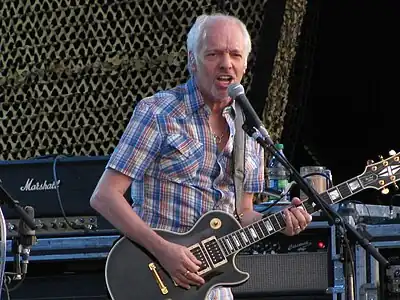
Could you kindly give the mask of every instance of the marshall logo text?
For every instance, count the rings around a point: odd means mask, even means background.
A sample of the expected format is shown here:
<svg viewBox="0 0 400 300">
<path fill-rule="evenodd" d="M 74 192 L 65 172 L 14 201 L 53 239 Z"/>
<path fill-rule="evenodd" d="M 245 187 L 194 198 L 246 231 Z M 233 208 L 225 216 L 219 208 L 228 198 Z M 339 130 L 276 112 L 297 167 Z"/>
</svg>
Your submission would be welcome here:
<svg viewBox="0 0 400 300">
<path fill-rule="evenodd" d="M 41 191 L 50 190 L 55 190 L 60 184 L 60 180 L 57 181 L 47 182 L 47 180 L 42 181 L 44 182 L 37 181 L 36 182 L 34 178 L 28 178 L 25 184 L 20 187 L 21 192 Z"/>
</svg>

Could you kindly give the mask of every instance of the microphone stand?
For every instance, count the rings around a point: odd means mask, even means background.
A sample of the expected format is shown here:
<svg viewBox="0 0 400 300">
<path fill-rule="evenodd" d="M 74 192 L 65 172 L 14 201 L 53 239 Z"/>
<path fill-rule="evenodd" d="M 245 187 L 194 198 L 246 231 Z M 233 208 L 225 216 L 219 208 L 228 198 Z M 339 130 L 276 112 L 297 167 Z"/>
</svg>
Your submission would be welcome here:
<svg viewBox="0 0 400 300">
<path fill-rule="evenodd" d="M 1 179 L 0 182 L 0 205 L 7 204 L 11 209 L 15 210 L 18 215 L 31 230 L 35 230 L 36 229 L 36 225 L 34 219 L 19 205 L 19 201 L 15 200 L 6 190 L 3 186 Z"/>
<path fill-rule="evenodd" d="M 286 158 L 282 156 L 269 136 L 264 133 L 264 137 L 249 124 L 244 123 L 242 127 L 245 132 L 251 137 L 255 139 L 263 148 L 271 153 L 290 173 L 293 180 L 298 184 L 300 189 L 307 195 L 312 202 L 326 214 L 330 226 L 336 226 L 339 232 L 343 235 L 347 234 L 362 247 L 385 268 L 389 268 L 389 261 L 371 244 L 369 240 L 364 237 L 352 226 L 343 219 L 341 215 L 337 212 L 319 196 L 319 195 L 300 174 L 289 162 Z"/>
<path fill-rule="evenodd" d="M 0 179 L 0 205 L 7 204 L 12 209 L 16 211 L 20 218 L 18 233 L 19 233 L 18 237 L 13 237 L 12 242 L 12 252 L 14 255 L 14 268 L 13 277 L 8 276 L 4 276 L 3 270 L 0 270 L 0 279 L 3 279 L 7 281 L 18 280 L 22 280 L 27 271 L 28 258 L 30 253 L 30 247 L 36 243 L 36 239 L 35 232 L 36 226 L 33 214 L 33 208 L 31 208 L 29 212 L 20 206 L 19 201 L 15 200 L 6 190 L 3 186 Z M 2 289 L 3 280 L 0 283 L 0 287 Z M 0 300 L 1 298 L 1 289 L 0 290 Z M 5 236 L 3 240 L 7 240 Z"/>
</svg>

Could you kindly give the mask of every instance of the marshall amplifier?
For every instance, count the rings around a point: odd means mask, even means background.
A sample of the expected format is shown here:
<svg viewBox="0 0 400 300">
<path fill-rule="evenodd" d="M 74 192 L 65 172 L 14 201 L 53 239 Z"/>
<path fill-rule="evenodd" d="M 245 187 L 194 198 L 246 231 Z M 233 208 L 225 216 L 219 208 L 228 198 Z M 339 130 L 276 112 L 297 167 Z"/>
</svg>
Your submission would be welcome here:
<svg viewBox="0 0 400 300">
<path fill-rule="evenodd" d="M 37 236 L 67 235 L 83 233 L 106 234 L 104 233 L 116 234 L 116 229 L 90 207 L 90 198 L 103 172 L 109 156 L 79 156 L 73 157 L 57 156 L 55 157 L 37 158 L 28 160 L 6 161 L 0 161 L 0 178 L 3 186 L 9 194 L 23 206 L 28 205 L 34 207 L 37 228 L 36 232 Z M 6 222 L 8 238 L 18 233 L 19 217 L 15 211 L 4 204 L 2 207 Z M 126 197 L 129 201 L 129 190 Z M 68 226 L 72 224 L 78 226 Z"/>
<path fill-rule="evenodd" d="M 313 221 L 307 228 L 307 229 L 298 235 L 289 237 L 280 234 L 274 235 L 252 246 L 238 254 L 236 258 L 236 264 L 239 269 L 250 274 L 250 278 L 247 282 L 232 289 L 235 298 L 272 297 L 287 297 L 294 296 L 298 297 L 302 296 L 306 299 L 317 299 L 310 296 L 317 296 L 326 299 L 330 298 L 327 293 L 334 284 L 330 253 L 331 237 L 331 229 L 327 222 Z"/>
</svg>

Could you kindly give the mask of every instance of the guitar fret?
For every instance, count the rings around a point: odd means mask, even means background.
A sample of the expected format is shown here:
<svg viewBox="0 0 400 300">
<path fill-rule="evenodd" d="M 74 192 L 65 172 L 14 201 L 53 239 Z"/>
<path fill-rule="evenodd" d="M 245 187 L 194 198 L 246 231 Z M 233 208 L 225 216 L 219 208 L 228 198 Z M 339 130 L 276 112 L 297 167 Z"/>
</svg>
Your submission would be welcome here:
<svg viewBox="0 0 400 300">
<path fill-rule="evenodd" d="M 227 246 L 223 238 L 221 239 L 219 239 L 219 243 L 225 254 L 225 256 L 229 255 L 230 253 L 227 248 Z"/>
<path fill-rule="evenodd" d="M 229 234 L 228 236 L 229 242 L 230 240 L 232 247 L 234 248 L 234 252 L 235 251 L 239 249 L 239 246 L 238 248 L 231 234 Z"/>
<path fill-rule="evenodd" d="M 274 229 L 272 225 L 269 217 L 264 219 L 263 220 L 263 221 L 268 231 L 268 234 L 270 234 L 274 232 Z"/>
<path fill-rule="evenodd" d="M 362 190 L 362 184 L 358 177 L 347 181 L 349 188 L 352 192 L 353 193 L 355 193 L 361 190 Z"/>
<path fill-rule="evenodd" d="M 250 242 L 244 230 L 242 229 L 238 232 L 240 232 L 240 236 L 241 236 L 246 245 L 249 244 L 250 244 Z"/>
<path fill-rule="evenodd" d="M 244 242 L 240 233 L 240 231 L 236 231 L 238 232 L 235 232 L 235 235 L 236 237 L 239 241 L 242 248 L 244 248 L 246 245 L 246 243 Z"/>
<path fill-rule="evenodd" d="M 254 227 L 256 231 L 259 238 L 260 239 L 262 239 L 264 236 L 263 232 L 258 223 L 260 222 L 256 222 L 254 225 Z"/>
<path fill-rule="evenodd" d="M 229 253 L 233 253 L 234 251 L 234 249 L 229 239 L 227 238 L 229 237 L 224 237 L 224 243 L 226 243 L 226 247 Z"/>
<path fill-rule="evenodd" d="M 269 219 L 270 219 L 273 226 L 276 232 L 277 231 L 281 229 L 280 225 L 275 216 L 276 215 L 271 215 Z"/>
<path fill-rule="evenodd" d="M 254 240 L 252 236 L 248 227 L 246 227 L 245 226 L 244 231 L 247 237 L 251 244 L 252 243 L 254 242 Z"/>
<path fill-rule="evenodd" d="M 310 214 L 314 213 L 316 210 L 312 204 L 312 203 L 309 199 L 305 201 L 302 204 L 306 211 Z"/>
<path fill-rule="evenodd" d="M 258 241 L 260 239 L 254 227 L 254 224 L 248 226 L 249 228 L 249 230 L 254 240 L 254 241 Z"/>
<path fill-rule="evenodd" d="M 269 234 L 269 232 L 264 222 L 264 219 L 259 222 L 260 227 L 264 234 L 264 236 L 268 236 Z"/>
<path fill-rule="evenodd" d="M 338 189 L 336 187 L 328 190 L 329 200 L 328 203 L 330 204 L 335 203 L 341 200 L 342 198 L 342 197 Z M 324 200 L 328 199 L 328 198 L 324 199 Z"/>
<path fill-rule="evenodd" d="M 331 204 L 333 203 L 333 199 L 331 198 L 331 194 L 329 193 L 336 191 L 336 188 L 332 189 L 329 189 L 328 191 L 321 194 L 320 195 L 320 196 L 322 199 L 323 200 L 327 203 Z"/>
<path fill-rule="evenodd" d="M 346 198 L 353 194 L 352 193 L 348 185 L 347 186 L 347 182 L 343 183 L 339 185 L 338 184 L 338 189 L 343 198 Z"/>
<path fill-rule="evenodd" d="M 233 239 L 237 248 L 239 249 L 243 246 L 242 245 L 239 240 L 235 233 L 233 233 L 232 236 Z"/>
<path fill-rule="evenodd" d="M 275 216 L 281 228 L 284 228 L 286 225 L 285 218 L 284 220 L 283 212 L 279 212 L 275 214 Z"/>
</svg>

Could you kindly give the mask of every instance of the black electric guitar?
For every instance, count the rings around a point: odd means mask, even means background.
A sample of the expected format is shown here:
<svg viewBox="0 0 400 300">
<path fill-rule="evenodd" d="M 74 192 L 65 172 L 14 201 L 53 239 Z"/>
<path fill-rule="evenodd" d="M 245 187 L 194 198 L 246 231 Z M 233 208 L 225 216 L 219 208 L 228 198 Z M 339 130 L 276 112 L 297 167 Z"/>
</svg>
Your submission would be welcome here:
<svg viewBox="0 0 400 300">
<path fill-rule="evenodd" d="M 235 264 L 235 258 L 238 252 L 263 239 L 286 228 L 282 210 L 245 227 L 241 227 L 234 217 L 221 211 L 212 211 L 203 215 L 196 223 L 191 230 L 183 234 L 178 234 L 170 231 L 156 230 L 158 234 L 167 240 L 188 247 L 191 251 L 203 264 L 197 273 L 205 279 L 205 284 L 199 287 L 193 286 L 188 290 L 177 286 L 168 274 L 151 254 L 138 244 L 125 237 L 121 237 L 112 248 L 107 258 L 105 272 L 107 288 L 113 300 L 149 299 L 154 300 L 203 300 L 212 288 L 220 286 L 236 286 L 244 283 L 249 279 L 249 274 L 238 269 Z M 367 165 L 363 173 L 320 194 L 323 200 L 331 204 L 337 203 L 363 190 L 370 188 L 379 190 L 400 180 L 400 165 L 399 160 L 400 152 L 392 156 L 379 162 Z M 316 212 L 318 208 L 310 201 L 304 199 L 302 206 L 310 213 Z"/>
</svg>

